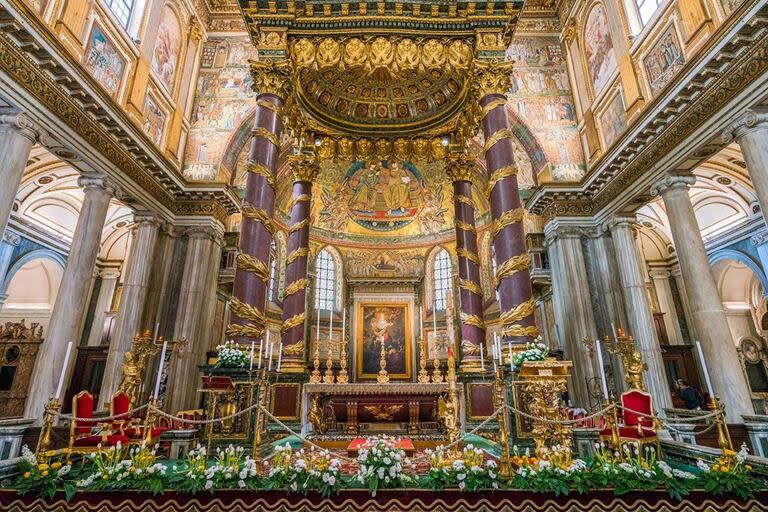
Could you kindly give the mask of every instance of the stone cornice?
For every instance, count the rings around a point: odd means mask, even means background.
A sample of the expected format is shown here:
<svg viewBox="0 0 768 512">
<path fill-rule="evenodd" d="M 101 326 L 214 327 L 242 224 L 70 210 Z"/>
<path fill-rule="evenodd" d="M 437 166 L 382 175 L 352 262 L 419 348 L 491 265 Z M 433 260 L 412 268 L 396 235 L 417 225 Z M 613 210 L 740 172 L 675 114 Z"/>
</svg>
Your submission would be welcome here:
<svg viewBox="0 0 768 512">
<path fill-rule="evenodd" d="M 739 116 L 724 132 L 722 137 L 723 143 L 728 144 L 732 142 L 744 134 L 756 130 L 764 130 L 768 129 L 768 109 L 751 109 Z"/>
<path fill-rule="evenodd" d="M 22 97 L 47 112 L 43 117 L 65 124 L 72 133 L 61 134 L 63 138 L 80 137 L 92 150 L 102 167 L 94 166 L 120 181 L 128 181 L 147 195 L 137 194 L 138 201 L 150 204 L 159 203 L 173 216 L 199 215 L 214 216 L 220 220 L 239 210 L 239 201 L 231 187 L 223 185 L 199 185 L 186 183 L 169 159 L 161 153 L 142 131 L 69 53 L 35 14 L 19 0 L 8 0 L 0 9 L 0 69 L 22 93 Z M 104 169 L 102 159 L 106 159 L 113 167 Z"/>
<path fill-rule="evenodd" d="M 600 213 L 624 194 L 630 188 L 641 191 L 657 176 L 651 170 L 697 131 L 724 119 L 723 109 L 735 98 L 766 80 L 768 69 L 768 8 L 765 0 L 754 0 L 746 2 L 718 27 L 695 57 L 689 60 L 679 73 L 647 106 L 625 133 L 591 168 L 590 172 L 577 184 L 546 184 L 538 188 L 526 204 L 530 211 L 548 218 L 559 216 L 593 216 Z M 690 154 L 686 159 L 706 159 L 710 154 Z"/>
</svg>

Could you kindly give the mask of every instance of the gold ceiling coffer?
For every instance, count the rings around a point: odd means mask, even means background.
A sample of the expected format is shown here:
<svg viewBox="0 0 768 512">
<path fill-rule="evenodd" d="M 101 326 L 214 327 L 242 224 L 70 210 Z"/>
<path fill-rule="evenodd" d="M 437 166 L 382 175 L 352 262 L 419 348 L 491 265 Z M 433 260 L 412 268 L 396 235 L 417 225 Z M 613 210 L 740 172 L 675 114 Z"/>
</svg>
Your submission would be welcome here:
<svg viewBox="0 0 768 512">
<path fill-rule="evenodd" d="M 511 63 L 502 62 L 523 5 L 521 0 L 479 3 L 460 1 L 425 4 L 417 0 L 399 1 L 321 3 L 290 0 L 243 0 L 240 4 L 252 39 L 258 50 L 258 62 L 251 63 L 255 90 L 259 93 L 275 93 L 285 98 L 285 123 L 296 128 L 301 124 L 302 138 L 311 134 L 320 160 L 388 158 L 422 160 L 437 160 L 446 158 L 446 139 L 467 138 L 481 116 L 479 98 L 492 92 L 504 94 L 510 90 Z"/>
</svg>

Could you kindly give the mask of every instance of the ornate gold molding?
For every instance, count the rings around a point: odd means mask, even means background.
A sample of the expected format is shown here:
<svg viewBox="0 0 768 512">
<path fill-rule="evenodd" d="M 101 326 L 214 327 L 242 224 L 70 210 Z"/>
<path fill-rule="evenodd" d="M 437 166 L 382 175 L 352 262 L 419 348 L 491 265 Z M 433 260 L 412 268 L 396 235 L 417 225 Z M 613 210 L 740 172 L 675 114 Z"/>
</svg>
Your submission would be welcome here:
<svg viewBox="0 0 768 512">
<path fill-rule="evenodd" d="M 510 277 L 519 271 L 526 270 L 531 266 L 531 256 L 527 253 L 523 253 L 511 257 L 498 266 L 495 276 L 496 283 L 499 283 L 502 279 Z"/>
<path fill-rule="evenodd" d="M 455 220 L 455 227 L 461 230 L 466 231 L 473 233 L 476 233 L 476 228 L 473 224 L 469 223 L 456 219 Z"/>
<path fill-rule="evenodd" d="M 482 289 L 479 284 L 469 279 L 459 278 L 459 287 L 465 289 L 474 294 L 482 297 L 483 295 Z"/>
<path fill-rule="evenodd" d="M 539 330 L 537 326 L 523 326 L 519 324 L 514 324 L 507 326 L 503 327 L 500 334 L 504 337 L 535 337 L 539 335 Z"/>
<path fill-rule="evenodd" d="M 264 165 L 260 163 L 256 162 L 249 162 L 247 166 L 247 171 L 264 177 L 272 188 L 275 189 L 275 179 L 274 175 L 271 170 Z"/>
<path fill-rule="evenodd" d="M 462 324 L 471 325 L 483 330 L 485 329 L 485 324 L 483 320 L 479 316 L 475 315 L 471 315 L 461 312 L 460 316 Z"/>
<path fill-rule="evenodd" d="M 493 133 L 485 142 L 484 147 L 484 151 L 487 152 L 494 146 L 499 142 L 505 139 L 513 139 L 514 136 L 509 128 L 503 128 Z"/>
<path fill-rule="evenodd" d="M 459 247 L 461 248 L 457 248 L 457 256 L 465 258 L 479 265 L 480 263 L 479 257 L 474 253 L 464 248 Z"/>
<path fill-rule="evenodd" d="M 473 88 L 476 94 L 478 100 L 489 95 L 505 95 L 511 89 L 512 85 L 511 75 L 513 67 L 513 62 L 483 61 L 475 60 L 472 71 L 473 77 Z"/>
<path fill-rule="evenodd" d="M 251 130 L 254 137 L 259 137 L 263 138 L 267 140 L 272 144 L 279 150 L 280 144 L 279 137 L 274 133 L 270 131 L 263 127 L 255 127 Z"/>
<path fill-rule="evenodd" d="M 302 278 L 291 283 L 285 287 L 283 294 L 284 299 L 289 296 L 299 292 L 307 288 L 308 284 L 308 279 Z"/>
<path fill-rule="evenodd" d="M 309 221 L 308 217 L 296 223 L 291 225 L 288 230 L 289 234 L 300 230 L 309 225 Z"/>
<path fill-rule="evenodd" d="M 265 324 L 265 318 L 264 314 L 253 306 L 246 303 L 235 297 L 233 297 L 230 302 L 230 310 L 236 315 L 240 317 L 257 323 L 261 325 Z"/>
<path fill-rule="evenodd" d="M 477 166 L 473 158 L 463 152 L 450 152 L 445 167 L 448 175 L 452 181 L 466 181 L 472 183 L 476 180 L 477 174 Z"/>
<path fill-rule="evenodd" d="M 243 253 L 238 253 L 236 260 L 237 267 L 243 270 L 254 274 L 265 284 L 269 282 L 269 270 L 264 262 L 251 255 Z"/>
<path fill-rule="evenodd" d="M 489 199 L 492 192 L 498 182 L 504 179 L 512 176 L 516 176 L 518 172 L 517 166 L 513 165 L 507 165 L 496 170 L 492 172 L 489 178 L 486 193 Z"/>
<path fill-rule="evenodd" d="M 475 204 L 471 198 L 460 194 L 454 196 L 454 199 L 460 203 L 466 204 L 467 205 L 473 208 L 473 209 L 476 208 Z"/>
<path fill-rule="evenodd" d="M 496 99 L 491 101 L 481 108 L 480 115 L 480 122 L 491 113 L 490 112 L 499 107 L 504 107 L 507 103 L 506 97 L 505 99 Z"/>
<path fill-rule="evenodd" d="M 297 203 L 302 202 L 307 202 L 311 201 L 311 196 L 308 194 L 303 194 L 296 196 L 292 196 L 289 202 L 288 206 L 288 210 L 291 210 Z"/>
<path fill-rule="evenodd" d="M 531 298 L 521 303 L 509 310 L 504 312 L 500 315 L 499 320 L 502 325 L 507 325 L 527 317 L 534 313 L 535 309 L 535 301 Z"/>
<path fill-rule="evenodd" d="M 286 332 L 291 329 L 304 323 L 306 316 L 306 312 L 302 312 L 291 317 L 283 321 L 281 328 L 281 334 Z"/>
<path fill-rule="evenodd" d="M 491 239 L 495 238 L 503 229 L 512 224 L 521 222 L 524 217 L 524 209 L 521 207 L 514 209 L 505 211 L 499 218 L 493 221 L 491 232 Z"/>
<path fill-rule="evenodd" d="M 258 208 L 246 202 L 243 202 L 241 210 L 244 217 L 248 218 L 261 223 L 268 232 L 274 236 L 276 229 L 272 219 L 270 219 L 266 210 Z"/>
<path fill-rule="evenodd" d="M 289 157 L 289 167 L 295 182 L 313 182 L 317 176 L 320 170 L 320 167 L 317 159 L 314 154 L 300 154 L 298 155 L 293 155 Z"/>
<path fill-rule="evenodd" d="M 286 259 L 285 263 L 286 267 L 292 263 L 296 260 L 301 257 L 308 256 L 309 251 L 308 247 L 300 247 L 289 253 Z"/>
</svg>

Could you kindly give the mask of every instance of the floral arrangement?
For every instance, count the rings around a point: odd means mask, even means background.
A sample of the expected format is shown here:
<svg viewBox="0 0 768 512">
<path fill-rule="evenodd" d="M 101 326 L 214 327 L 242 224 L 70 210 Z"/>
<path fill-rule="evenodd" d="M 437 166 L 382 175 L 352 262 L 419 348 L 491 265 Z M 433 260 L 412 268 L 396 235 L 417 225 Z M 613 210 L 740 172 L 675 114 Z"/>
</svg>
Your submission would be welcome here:
<svg viewBox="0 0 768 512">
<path fill-rule="evenodd" d="M 540 458 L 532 457 L 527 452 L 521 457 L 516 446 L 513 449 L 514 455 L 512 459 L 513 466 L 517 468 L 513 481 L 513 487 L 539 492 L 554 492 L 556 496 L 568 495 L 571 489 L 581 493 L 587 492 L 589 487 L 587 477 L 587 463 L 580 459 L 573 459 L 570 448 L 558 446 L 542 450 Z"/>
<path fill-rule="evenodd" d="M 285 445 L 275 447 L 275 453 L 272 459 L 267 463 L 269 468 L 266 484 L 268 489 L 285 488 L 293 492 L 301 492 L 318 491 L 324 498 L 338 493 L 341 487 L 342 479 L 340 474 L 341 462 L 338 458 L 333 458 L 328 450 L 317 450 L 313 447 L 308 450 L 302 449 L 295 452 L 287 442 Z"/>
<path fill-rule="evenodd" d="M 81 479 L 76 482 L 77 487 L 94 490 L 111 490 L 134 489 L 159 494 L 163 492 L 168 484 L 167 469 L 164 463 L 157 462 L 156 452 L 157 446 L 151 447 L 142 442 L 140 446 L 125 448 L 118 442 L 116 446 L 103 449 L 99 444 L 97 452 L 89 454 L 92 464 L 86 471 Z"/>
<path fill-rule="evenodd" d="M 213 464 L 204 471 L 205 480 L 204 489 L 207 490 L 231 488 L 246 489 L 255 489 L 258 484 L 256 462 L 249 456 L 245 456 L 244 447 L 230 445 L 224 449 L 217 448 Z"/>
<path fill-rule="evenodd" d="M 248 358 L 248 354 L 239 348 L 239 345 L 233 341 L 229 340 L 223 344 L 216 347 L 217 353 L 217 359 L 216 366 L 223 368 L 245 368 L 249 363 Z"/>
<path fill-rule="evenodd" d="M 360 448 L 357 461 L 359 465 L 357 475 L 357 480 L 368 488 L 374 497 L 379 488 L 402 486 L 413 480 L 405 472 L 404 465 L 410 465 L 403 450 L 396 447 L 400 439 L 387 436 L 380 436 L 376 437 L 368 437 Z"/>
<path fill-rule="evenodd" d="M 68 502 L 76 492 L 75 484 L 68 478 L 71 468 L 71 464 L 47 458 L 40 463 L 34 455 L 26 445 L 22 449 L 22 455 L 18 467 L 20 475 L 15 482 L 14 486 L 19 494 L 24 495 L 28 493 L 39 495 L 47 499 L 52 499 L 58 489 L 63 489 Z"/>
<path fill-rule="evenodd" d="M 700 471 L 699 478 L 703 483 L 703 489 L 718 496 L 728 491 L 744 499 L 751 497 L 761 486 L 750 474 L 752 467 L 746 463 L 748 452 L 746 444 L 742 444 L 740 451 L 724 450 L 723 456 L 716 458 L 711 465 L 699 459 L 697 466 Z"/>
<path fill-rule="evenodd" d="M 549 349 L 545 343 L 544 344 L 540 335 L 534 341 L 526 344 L 526 349 L 515 354 L 513 360 L 513 364 L 516 368 L 520 369 L 525 361 L 543 361 L 548 357 Z"/>
<path fill-rule="evenodd" d="M 485 460 L 483 451 L 469 444 L 460 452 L 446 450 L 443 446 L 439 446 L 434 450 L 425 450 L 430 463 L 430 468 L 427 478 L 428 485 L 434 490 L 442 490 L 448 486 L 454 485 L 463 491 L 475 491 L 483 489 L 498 489 L 497 474 L 497 463 L 492 460 Z"/>
<path fill-rule="evenodd" d="M 208 481 L 207 474 L 208 465 L 207 450 L 198 443 L 194 450 L 190 450 L 186 457 L 186 461 L 180 466 L 173 466 L 174 475 L 170 483 L 181 492 L 192 494 L 205 490 Z M 212 491 L 212 483 L 207 490 Z"/>
</svg>

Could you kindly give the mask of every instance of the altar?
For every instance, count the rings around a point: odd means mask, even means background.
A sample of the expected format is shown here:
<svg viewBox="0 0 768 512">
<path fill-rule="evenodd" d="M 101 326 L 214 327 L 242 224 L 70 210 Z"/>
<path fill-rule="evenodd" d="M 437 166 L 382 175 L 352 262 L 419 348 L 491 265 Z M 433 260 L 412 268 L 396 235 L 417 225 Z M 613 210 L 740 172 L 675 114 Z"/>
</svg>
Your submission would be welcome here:
<svg viewBox="0 0 768 512">
<path fill-rule="evenodd" d="M 445 427 L 441 414 L 449 389 L 448 383 L 375 383 L 366 382 L 345 384 L 305 384 L 303 388 L 304 403 L 308 405 L 304 423 L 314 437 L 321 435 L 336 438 L 353 437 L 359 434 L 378 433 L 407 434 L 417 436 L 445 436 Z"/>
</svg>

